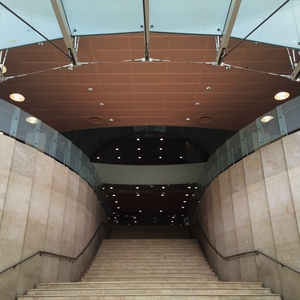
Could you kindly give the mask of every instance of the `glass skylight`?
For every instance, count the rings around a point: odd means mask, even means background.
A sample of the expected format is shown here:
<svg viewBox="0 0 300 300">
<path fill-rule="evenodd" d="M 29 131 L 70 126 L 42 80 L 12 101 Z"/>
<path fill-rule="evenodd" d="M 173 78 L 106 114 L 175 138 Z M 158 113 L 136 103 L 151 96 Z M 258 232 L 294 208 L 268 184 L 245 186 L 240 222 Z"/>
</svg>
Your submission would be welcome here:
<svg viewBox="0 0 300 300">
<path fill-rule="evenodd" d="M 96 1 L 90 0 L 83 1 L 75 0 L 61 0 L 70 31 L 73 36 L 109 34 L 140 32 L 144 31 L 143 6 L 143 0 L 126 1 L 122 0 L 100 0 Z M 232 0 L 214 0 L 210 1 L 202 0 L 166 0 L 162 1 L 150 0 L 149 9 L 150 31 L 157 32 L 221 36 L 224 28 Z M 6 6 L 17 15 L 39 31 L 50 40 L 63 38 L 50 0 L 3 0 L 0 9 L 1 28 L 0 33 L 0 50 L 45 41 L 42 37 L 6 8 Z M 300 49 L 300 0 L 291 0 L 277 12 L 252 34 L 247 38 L 254 41 L 278 45 L 296 49 Z M 263 21 L 287 1 L 283 0 L 266 0 L 258 2 L 251 0 L 242 0 L 233 30 L 232 37 L 243 39 Z"/>
</svg>

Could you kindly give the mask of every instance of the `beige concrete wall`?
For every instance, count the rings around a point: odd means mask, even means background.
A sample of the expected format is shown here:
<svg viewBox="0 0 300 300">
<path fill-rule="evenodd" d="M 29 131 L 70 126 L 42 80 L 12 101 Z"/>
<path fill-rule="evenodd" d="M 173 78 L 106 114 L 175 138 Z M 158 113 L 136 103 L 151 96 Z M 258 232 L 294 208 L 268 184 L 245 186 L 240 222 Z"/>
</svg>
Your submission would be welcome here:
<svg viewBox="0 0 300 300">
<path fill-rule="evenodd" d="M 206 235 L 217 250 L 224 256 L 255 250 L 259 250 L 295 268 L 300 270 L 300 138 L 300 131 L 267 146 L 243 159 L 224 172 L 210 184 L 203 195 L 193 218 L 194 222 L 199 221 Z M 300 299 L 300 275 L 288 270 L 260 255 L 256 256 L 252 255 L 243 258 L 233 259 L 228 262 L 221 259 L 205 241 L 198 230 L 195 235 L 200 239 L 209 261 L 219 276 L 221 280 L 240 281 L 261 281 L 266 287 L 271 287 L 273 292 L 281 293 L 285 299 Z"/>
<path fill-rule="evenodd" d="M 96 230 L 101 220 L 107 223 L 107 218 L 95 194 L 89 185 L 76 174 L 55 160 L 30 147 L 4 135 L 0 135 L 0 271 L 36 252 L 41 250 L 73 257 L 78 255 L 88 242 Z M 24 294 L 28 288 L 32 288 L 38 282 L 74 281 L 78 280 L 87 267 L 101 239 L 106 236 L 106 232 L 102 228 L 96 239 L 81 258 L 74 263 L 64 260 L 47 256 L 36 256 L 23 264 L 0 275 L 0 300 L 14 300 L 16 294 Z"/>
</svg>

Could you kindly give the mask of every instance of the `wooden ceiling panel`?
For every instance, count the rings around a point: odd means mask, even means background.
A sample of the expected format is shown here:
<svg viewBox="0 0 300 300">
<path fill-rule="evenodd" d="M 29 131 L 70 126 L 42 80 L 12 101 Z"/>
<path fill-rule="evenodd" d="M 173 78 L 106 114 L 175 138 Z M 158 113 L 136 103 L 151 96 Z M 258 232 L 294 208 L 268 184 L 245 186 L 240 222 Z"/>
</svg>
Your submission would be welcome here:
<svg viewBox="0 0 300 300">
<path fill-rule="evenodd" d="M 67 68 L 51 69 L 71 64 L 67 57 L 47 42 L 44 46 L 32 45 L 9 50 L 6 62 L 7 72 L 6 76 L 13 76 L 19 74 L 28 74 L 18 78 L 13 78 L 1 83 L 0 97 L 9 101 L 9 94 L 17 91 L 23 93 L 26 98 L 25 102 L 16 104 L 30 113 L 36 112 L 38 116 L 52 127 L 62 131 L 88 128 L 149 125 L 195 126 L 199 127 L 238 130 L 256 118 L 280 104 L 274 100 L 275 93 L 284 90 L 290 92 L 292 98 L 300 95 L 300 83 L 291 81 L 281 76 L 273 76 L 267 73 L 274 72 L 279 75 L 290 74 L 292 70 L 286 50 L 282 48 L 250 42 L 243 42 L 226 57 L 225 63 L 249 69 L 244 70 L 233 67 L 229 69 L 203 64 L 207 62 L 214 62 L 216 55 L 215 38 L 206 36 L 150 33 L 150 58 L 168 59 L 172 62 L 155 62 L 129 61 L 142 58 L 144 54 L 144 38 L 142 33 L 134 34 L 106 35 L 80 38 L 78 57 L 80 61 L 90 63 L 75 68 L 71 72 Z M 99 116 L 101 120 L 100 124 L 92 124 L 87 120 L 91 116 Z M 206 115 L 212 118 L 211 123 L 203 124 L 199 122 L 199 118 Z M 239 40 L 231 39 L 228 49 L 234 47 Z M 59 39 L 56 44 L 65 49 L 63 41 Z M 29 73 L 43 71 L 34 75 Z M 185 121 L 188 116 L 191 121 Z M 109 118 L 115 118 L 112 123 Z M 94 88 L 90 92 L 87 88 Z M 196 102 L 201 102 L 197 107 Z"/>
</svg>

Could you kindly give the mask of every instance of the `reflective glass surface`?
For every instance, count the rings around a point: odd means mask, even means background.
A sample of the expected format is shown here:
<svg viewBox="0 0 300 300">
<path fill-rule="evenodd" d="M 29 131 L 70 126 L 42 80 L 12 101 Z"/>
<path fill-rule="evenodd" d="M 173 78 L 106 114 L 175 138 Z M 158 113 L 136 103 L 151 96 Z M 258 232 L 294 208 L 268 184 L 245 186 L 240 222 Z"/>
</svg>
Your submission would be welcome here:
<svg viewBox="0 0 300 300">
<path fill-rule="evenodd" d="M 249 40 L 266 43 L 283 46 L 291 48 L 296 48 L 300 49 L 300 0 L 291 0 L 285 5 L 254 32 L 248 38 Z M 244 1 L 241 4 L 240 8 L 232 34 L 233 37 L 240 38 L 244 38 L 262 22 L 280 7 L 286 1 L 282 0 L 263 0 L 258 3 L 250 0 Z"/>
<path fill-rule="evenodd" d="M 78 1 L 80 0 L 62 0 L 63 5 L 67 16 L 71 32 L 77 31 L 73 35 L 88 35 L 107 34 L 120 33 L 137 32 L 142 31 L 141 25 L 143 25 L 143 9 L 141 0 L 129 0 L 131 1 L 117 0 L 110 1 L 104 0 L 100 0 L 96 1 L 92 0 Z"/>
<path fill-rule="evenodd" d="M 201 34 L 208 35 L 220 35 L 224 27 L 231 1 L 229 0 L 217 0 L 213 1 L 199 0 L 190 0 L 186 1 L 176 0 L 153 1 L 150 1 L 150 27 L 153 26 L 150 30 L 158 32 L 179 33 Z"/>
<path fill-rule="evenodd" d="M 62 37 L 61 32 L 59 27 L 50 1 L 40 0 L 3 0 L 2 3 L 12 11 L 40 32 L 50 40 L 57 39 Z M 1 22 L 0 37 L 0 49 L 5 49 L 44 41 L 46 40 L 8 10 L 5 6 L 0 5 L 0 18 Z"/>
</svg>

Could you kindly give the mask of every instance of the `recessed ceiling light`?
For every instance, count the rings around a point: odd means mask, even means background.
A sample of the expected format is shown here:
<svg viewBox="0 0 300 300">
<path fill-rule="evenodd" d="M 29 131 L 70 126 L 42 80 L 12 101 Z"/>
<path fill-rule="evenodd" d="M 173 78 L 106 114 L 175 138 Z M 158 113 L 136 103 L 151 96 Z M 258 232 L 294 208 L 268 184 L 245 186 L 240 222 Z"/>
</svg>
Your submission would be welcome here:
<svg viewBox="0 0 300 300">
<path fill-rule="evenodd" d="M 196 102 L 195 105 L 198 106 L 200 105 L 200 102 Z"/>
<path fill-rule="evenodd" d="M 163 211 L 161 208 L 160 212 L 162 213 Z"/>
<path fill-rule="evenodd" d="M 139 210 L 139 213 L 143 212 L 141 211 L 143 210 Z"/>
<path fill-rule="evenodd" d="M 0 64 L 1 73 L 3 74 L 7 72 L 7 68 L 4 66 L 6 65 Z"/>
<path fill-rule="evenodd" d="M 159 155 L 159 159 L 162 159 L 161 155 L 160 157 Z"/>
<path fill-rule="evenodd" d="M 91 117 L 87 120 L 91 123 L 94 124 L 99 124 L 101 121 L 102 120 L 98 117 Z"/>
<path fill-rule="evenodd" d="M 110 118 L 109 121 L 112 122 L 115 120 L 112 118 Z"/>
<path fill-rule="evenodd" d="M 99 160 L 100 158 L 98 155 L 97 159 Z"/>
<path fill-rule="evenodd" d="M 89 86 L 88 91 L 93 91 L 93 89 L 94 88 L 90 87 Z"/>
<path fill-rule="evenodd" d="M 207 116 L 206 116 L 199 118 L 199 122 L 202 123 L 209 123 L 211 120 L 211 118 Z"/>
<path fill-rule="evenodd" d="M 266 123 L 270 121 L 275 117 L 272 116 L 264 116 L 261 120 L 261 122 Z"/>
<path fill-rule="evenodd" d="M 286 99 L 291 95 L 287 92 L 283 92 L 285 91 L 277 93 L 274 97 L 276 100 L 281 101 Z"/>
<path fill-rule="evenodd" d="M 118 157 L 118 159 L 121 159 L 121 157 Z"/>
<path fill-rule="evenodd" d="M 141 159 L 140 155 L 138 158 L 139 159 Z"/>
<path fill-rule="evenodd" d="M 139 198 L 140 194 L 139 193 L 136 194 Z"/>
<path fill-rule="evenodd" d="M 190 118 L 188 117 L 187 116 L 186 121 L 190 121 Z"/>
<path fill-rule="evenodd" d="M 111 195 L 114 197 L 117 195 L 113 194 Z"/>
<path fill-rule="evenodd" d="M 211 90 L 212 89 L 209 85 L 208 87 L 207 85 L 206 90 Z"/>
<path fill-rule="evenodd" d="M 139 186 L 137 186 L 136 189 L 139 189 Z"/>
<path fill-rule="evenodd" d="M 188 186 L 188 189 L 191 189 L 191 186 Z"/>
<path fill-rule="evenodd" d="M 116 199 L 115 203 L 117 204 L 118 202 Z"/>
<path fill-rule="evenodd" d="M 138 141 L 140 141 L 140 138 L 135 139 Z"/>
<path fill-rule="evenodd" d="M 162 149 L 164 148 L 159 148 L 160 151 L 164 150 Z"/>
<path fill-rule="evenodd" d="M 10 93 L 10 98 L 14 101 L 19 102 L 23 102 L 25 99 L 26 98 L 22 95 L 18 93 L 12 93 L 11 95 Z"/>
<path fill-rule="evenodd" d="M 104 103 L 100 102 L 102 103 L 99 103 L 100 106 L 104 106 Z"/>
<path fill-rule="evenodd" d="M 186 203 L 186 200 L 184 200 L 183 203 Z"/>
<path fill-rule="evenodd" d="M 36 124 L 40 121 L 36 118 L 34 117 L 27 117 L 26 120 L 28 123 L 32 124 Z"/>
<path fill-rule="evenodd" d="M 120 207 L 117 207 L 117 209 L 120 209 Z"/>
<path fill-rule="evenodd" d="M 182 210 L 183 209 L 186 207 L 182 206 Z"/>
<path fill-rule="evenodd" d="M 180 156 L 180 159 L 184 158 L 182 157 L 184 156 Z"/>
<path fill-rule="evenodd" d="M 117 151 L 120 149 L 118 148 L 114 149 Z"/>
<path fill-rule="evenodd" d="M 112 185 L 110 188 L 111 189 L 113 189 Z"/>
<path fill-rule="evenodd" d="M 189 194 L 185 194 L 185 196 L 189 196 Z"/>
<path fill-rule="evenodd" d="M 165 186 L 162 186 L 162 189 L 165 189 Z"/>
<path fill-rule="evenodd" d="M 160 138 L 160 141 L 163 141 L 163 138 Z"/>
<path fill-rule="evenodd" d="M 162 193 L 161 196 L 164 196 L 166 194 Z"/>
<path fill-rule="evenodd" d="M 38 45 L 40 46 L 44 46 L 44 43 L 43 42 L 39 42 Z"/>
<path fill-rule="evenodd" d="M 136 149 L 139 151 L 142 149 L 138 148 Z"/>
</svg>

